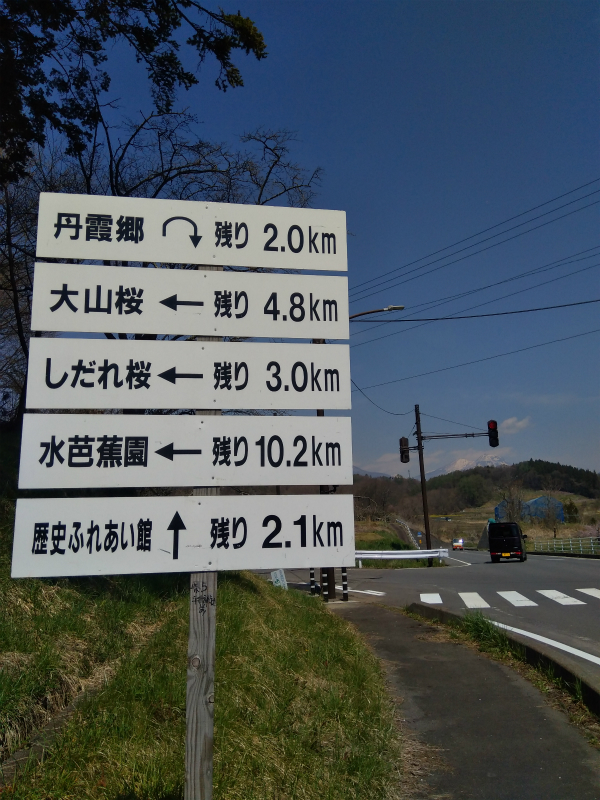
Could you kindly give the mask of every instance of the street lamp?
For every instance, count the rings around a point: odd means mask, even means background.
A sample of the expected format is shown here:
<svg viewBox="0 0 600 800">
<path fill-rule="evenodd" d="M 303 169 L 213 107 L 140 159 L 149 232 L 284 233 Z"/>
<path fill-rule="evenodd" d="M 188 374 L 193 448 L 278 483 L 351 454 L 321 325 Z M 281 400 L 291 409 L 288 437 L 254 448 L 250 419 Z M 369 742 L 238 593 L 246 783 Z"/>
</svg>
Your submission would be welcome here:
<svg viewBox="0 0 600 800">
<path fill-rule="evenodd" d="M 349 316 L 350 320 L 361 316 L 384 312 L 393 311 L 404 310 L 405 307 L 401 305 L 391 305 L 384 308 L 360 312 Z"/>
</svg>

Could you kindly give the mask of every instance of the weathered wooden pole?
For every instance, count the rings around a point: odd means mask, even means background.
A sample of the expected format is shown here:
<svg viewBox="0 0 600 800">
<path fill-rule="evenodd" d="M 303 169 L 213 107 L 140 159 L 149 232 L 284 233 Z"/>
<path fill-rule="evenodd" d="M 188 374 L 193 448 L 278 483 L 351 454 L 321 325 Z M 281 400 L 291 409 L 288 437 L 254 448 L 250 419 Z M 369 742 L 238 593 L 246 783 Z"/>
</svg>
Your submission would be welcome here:
<svg viewBox="0 0 600 800">
<path fill-rule="evenodd" d="M 190 574 L 190 607 L 187 664 L 185 769 L 185 783 L 184 800 L 212 800 L 213 794 L 214 696 L 217 582 L 217 571 Z M 192 494 L 198 498 L 219 495 L 219 489 L 214 487 L 199 487 L 193 489 Z M 220 409 L 196 410 L 197 415 L 220 415 Z M 220 341 L 220 337 L 197 337 L 197 341 Z M 223 267 L 204 266 L 197 269 L 219 270 Z"/>
<path fill-rule="evenodd" d="M 190 590 L 190 616 L 187 667 L 185 775 L 185 800 L 212 800 L 213 794 L 214 691 L 216 616 L 217 572 L 191 573 Z"/>
</svg>

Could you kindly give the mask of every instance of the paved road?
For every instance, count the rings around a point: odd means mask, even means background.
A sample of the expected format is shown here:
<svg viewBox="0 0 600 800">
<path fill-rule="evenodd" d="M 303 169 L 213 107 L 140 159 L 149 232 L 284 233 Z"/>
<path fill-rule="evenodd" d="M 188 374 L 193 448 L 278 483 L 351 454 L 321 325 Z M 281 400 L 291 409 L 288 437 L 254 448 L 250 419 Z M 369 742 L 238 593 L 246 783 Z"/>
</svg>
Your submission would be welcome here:
<svg viewBox="0 0 600 800">
<path fill-rule="evenodd" d="M 415 601 L 428 602 L 453 611 L 463 612 L 469 608 L 479 607 L 490 618 L 507 625 L 544 636 L 600 658 L 600 560 L 550 556 L 530 556 L 526 562 L 508 561 L 492 564 L 488 553 L 468 551 L 454 551 L 445 568 L 388 570 L 358 569 L 349 570 L 349 586 L 355 590 L 384 592 L 384 596 L 372 598 L 388 605 L 405 606 Z M 600 666 L 569 654 L 584 671 L 600 677 Z"/>
<path fill-rule="evenodd" d="M 600 560 L 550 556 L 530 556 L 526 562 L 508 561 L 492 564 L 488 553 L 469 551 L 453 551 L 444 568 L 418 569 L 349 569 L 349 588 L 356 591 L 353 597 L 403 607 L 417 601 L 425 602 L 457 612 L 478 607 L 492 619 L 509 626 L 540 635 L 600 658 Z M 562 656 L 574 666 L 580 675 L 594 677 L 597 684 L 600 679 L 600 665 L 562 651 Z M 290 582 L 308 580 L 306 571 L 288 572 Z"/>
<path fill-rule="evenodd" d="M 565 716 L 548 705 L 538 690 L 512 670 L 470 649 L 438 636 L 434 628 L 382 607 L 375 608 L 365 603 L 338 603 L 330 609 L 352 622 L 370 641 L 378 656 L 384 660 L 392 688 L 400 699 L 400 713 L 406 725 L 425 743 L 442 751 L 428 756 L 422 752 L 419 765 L 427 776 L 417 797 L 459 800 L 600 800 L 600 755 L 567 720 Z"/>
</svg>

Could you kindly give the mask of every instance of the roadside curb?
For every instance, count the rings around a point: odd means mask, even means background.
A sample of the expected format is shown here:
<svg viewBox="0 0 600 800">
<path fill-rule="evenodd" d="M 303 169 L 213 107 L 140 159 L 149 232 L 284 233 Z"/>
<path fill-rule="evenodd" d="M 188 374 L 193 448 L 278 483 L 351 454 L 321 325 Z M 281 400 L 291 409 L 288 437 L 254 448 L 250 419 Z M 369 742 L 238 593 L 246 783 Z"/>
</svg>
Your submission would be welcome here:
<svg viewBox="0 0 600 800">
<path fill-rule="evenodd" d="M 570 664 L 565 663 L 558 654 L 554 653 L 552 649 L 540 643 L 533 645 L 523 637 L 504 631 L 509 641 L 523 648 L 525 661 L 534 667 L 549 670 L 557 677 L 563 681 L 571 693 L 581 692 L 581 700 L 591 712 L 600 717 L 600 680 L 594 681 L 587 677 L 583 677 L 575 672 Z M 464 615 L 449 611 L 442 608 L 437 608 L 418 602 L 414 602 L 407 607 L 408 611 L 419 615 L 430 620 L 435 620 L 451 625 L 462 621 Z"/>
</svg>

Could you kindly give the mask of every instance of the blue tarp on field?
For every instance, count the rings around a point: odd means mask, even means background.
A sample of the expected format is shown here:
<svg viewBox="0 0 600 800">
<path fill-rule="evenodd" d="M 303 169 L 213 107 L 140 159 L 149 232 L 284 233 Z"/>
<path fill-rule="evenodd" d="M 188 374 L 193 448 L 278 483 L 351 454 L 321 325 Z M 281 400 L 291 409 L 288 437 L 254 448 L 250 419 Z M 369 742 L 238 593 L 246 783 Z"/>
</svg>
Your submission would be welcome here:
<svg viewBox="0 0 600 800">
<path fill-rule="evenodd" d="M 564 523 L 564 512 L 563 505 L 560 501 L 548 496 L 540 496 L 522 504 L 521 515 L 521 520 L 529 520 L 533 518 L 542 519 L 549 519 Z M 508 501 L 504 500 L 495 507 L 495 520 L 498 522 L 507 521 L 507 517 L 506 510 Z"/>
</svg>

